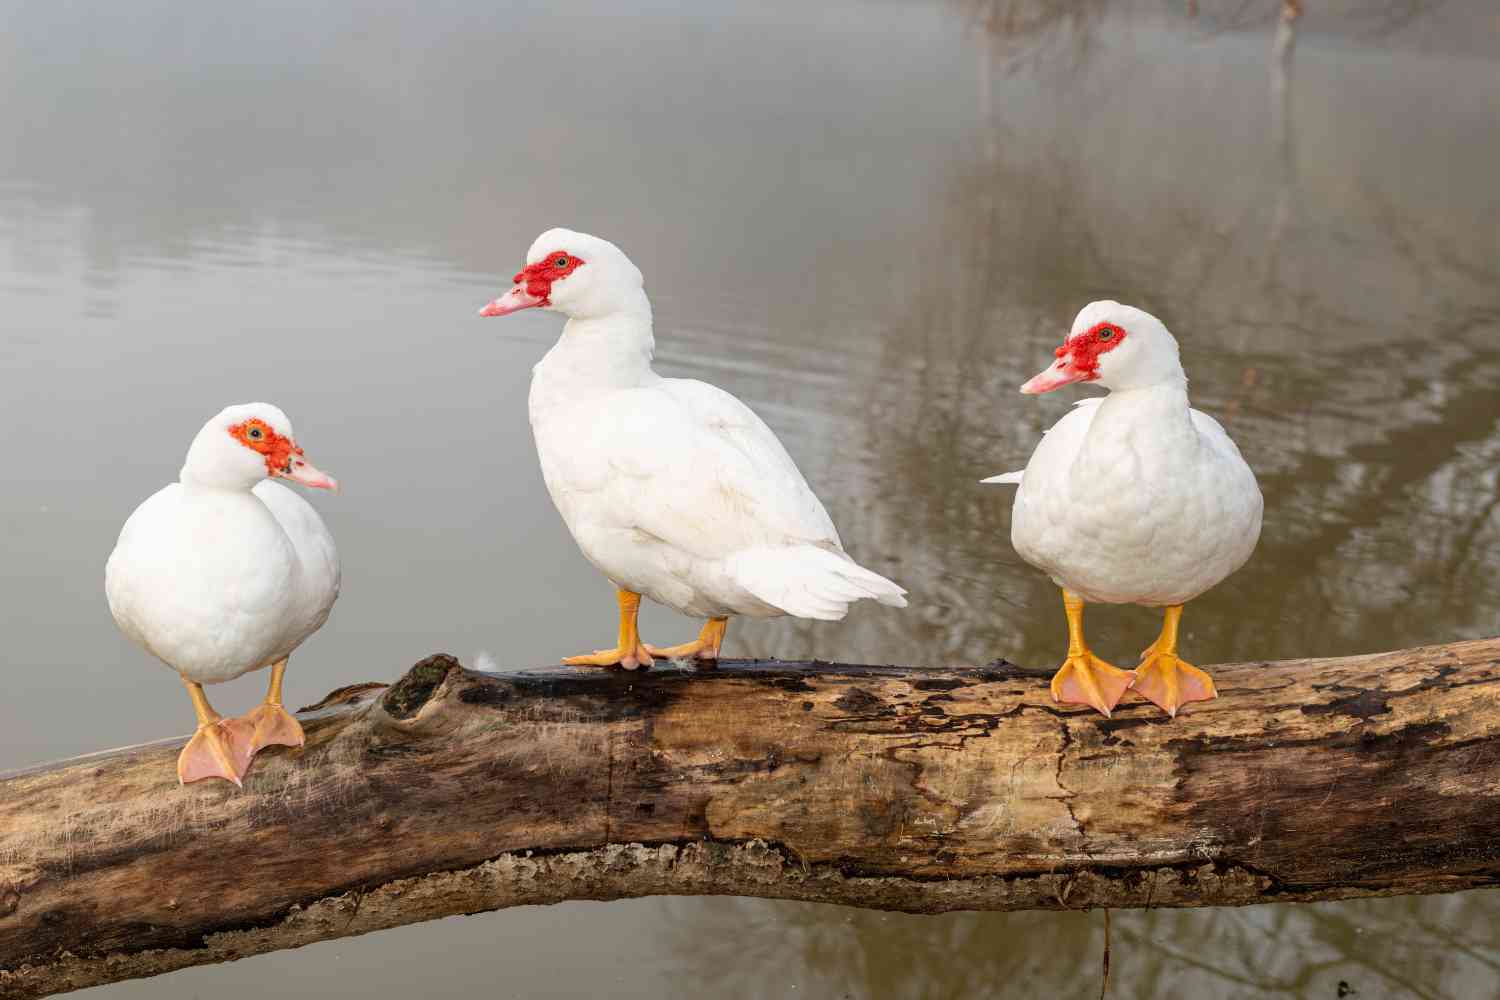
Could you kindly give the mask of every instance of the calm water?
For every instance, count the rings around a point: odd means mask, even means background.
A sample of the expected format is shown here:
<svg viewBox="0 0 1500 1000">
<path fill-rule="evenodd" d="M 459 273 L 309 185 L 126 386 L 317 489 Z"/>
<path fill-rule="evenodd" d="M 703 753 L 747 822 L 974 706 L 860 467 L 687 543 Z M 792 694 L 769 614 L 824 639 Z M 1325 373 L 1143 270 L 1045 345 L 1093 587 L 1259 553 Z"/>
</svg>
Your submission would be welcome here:
<svg viewBox="0 0 1500 1000">
<path fill-rule="evenodd" d="M 1017 466 L 1078 393 L 1018 397 L 1083 302 L 1110 295 L 1153 309 L 1180 337 L 1196 404 L 1223 419 L 1260 475 L 1267 502 L 1264 542 L 1249 567 L 1187 610 L 1185 651 L 1198 662 L 1358 652 L 1500 632 L 1500 137 L 1500 16 L 1487 0 L 1369 4 L 1312 0 L 1288 60 L 1273 58 L 1274 2 L 1129 3 L 952 2 L 662 3 L 630 16 L 582 0 L 540 11 L 464 1 L 400 6 L 81 1 L 0 5 L 0 455 L 0 632 L 7 640 L 0 769 L 187 730 L 191 709 L 174 679 L 117 635 L 102 596 L 102 563 L 133 504 L 175 476 L 192 433 L 223 404 L 265 397 L 289 411 L 311 458 L 342 478 L 344 495 L 315 497 L 345 553 L 345 593 L 329 625 L 292 660 L 288 699 L 300 705 L 353 680 L 389 679 L 434 649 L 534 666 L 612 638 L 611 591 L 573 548 L 540 483 L 524 409 L 529 370 L 558 332 L 553 316 L 476 320 L 541 229 L 565 224 L 616 239 L 643 268 L 657 309 L 660 370 L 712 380 L 746 399 L 773 425 L 825 499 L 853 555 L 912 589 L 908 612 L 859 606 L 843 624 L 736 623 L 728 651 L 909 663 L 1057 660 L 1064 636 L 1056 592 L 1008 546 L 1010 491 L 977 487 L 976 479 Z M 1098 995 L 1101 914 L 907 916 L 750 900 L 656 899 L 518 910 L 430 924 L 97 991 L 114 997 L 427 996 L 949 997 Z M 1335 996 L 1342 980 L 1363 996 L 1490 996 L 1500 989 L 1500 895 L 1476 893 L 1377 902 L 1115 915 L 1114 997 Z M 1093 644 L 1121 659 L 1155 635 L 1151 613 L 1123 607 L 1091 615 Z M 697 625 L 652 608 L 643 628 L 658 643 L 685 640 Z M 260 696 L 256 675 L 212 692 L 235 712 Z"/>
</svg>

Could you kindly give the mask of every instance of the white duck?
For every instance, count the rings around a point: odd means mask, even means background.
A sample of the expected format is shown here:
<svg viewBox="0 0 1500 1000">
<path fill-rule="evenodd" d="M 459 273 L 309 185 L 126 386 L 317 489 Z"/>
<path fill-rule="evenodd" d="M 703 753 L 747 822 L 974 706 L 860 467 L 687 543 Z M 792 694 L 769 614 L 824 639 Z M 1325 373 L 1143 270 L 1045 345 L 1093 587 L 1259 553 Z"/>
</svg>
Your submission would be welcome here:
<svg viewBox="0 0 1500 1000">
<path fill-rule="evenodd" d="M 255 753 L 266 745 L 300 746 L 305 741 L 300 725 L 281 705 L 281 684 L 289 654 L 326 621 L 340 588 L 340 563 L 333 539 L 316 511 L 298 495 L 267 478 L 285 478 L 315 488 L 338 490 L 336 481 L 307 462 L 284 413 L 272 404 L 253 403 L 228 407 L 203 426 L 192 443 L 179 478 L 144 501 L 127 520 L 106 566 L 106 591 L 113 616 L 124 634 L 183 676 L 197 714 L 197 730 L 178 758 L 178 772 L 181 783 L 218 776 L 239 784 Z M 208 703 L 201 685 L 223 682 L 270 665 L 273 671 L 265 702 L 243 717 L 225 720 Z"/>
<path fill-rule="evenodd" d="M 1084 400 L 1044 435 L 1025 470 L 985 479 L 985 483 L 1020 483 L 1013 510 L 1012 540 L 1017 552 L 1061 586 L 1069 629 L 1068 657 L 1051 682 L 1056 701 L 1090 705 L 1107 715 L 1131 686 L 1173 716 L 1182 704 L 1215 697 L 1212 678 L 1176 655 L 1181 606 L 1229 576 L 1249 558 L 1260 535 L 1263 501 L 1254 475 L 1218 421 L 1190 407 L 1177 342 L 1158 319 L 1143 311 L 1111 301 L 1097 301 L 1080 311 L 1053 364 L 1021 386 L 1021 393 L 1040 394 L 1074 382 L 1096 382 L 1112 391 L 1105 397 Z M 1083 605 L 1087 601 L 1165 606 L 1163 629 L 1134 672 L 1119 670 L 1091 653 L 1082 633 Z"/>
<path fill-rule="evenodd" d="M 828 514 L 770 428 L 733 395 L 697 380 L 661 378 L 651 367 L 654 348 L 652 316 L 641 273 L 619 248 L 601 238 L 555 228 L 536 238 L 510 291 L 481 309 L 482 316 L 500 316 L 536 306 L 568 316 L 559 341 L 535 367 L 529 399 L 530 416 L 545 482 L 557 508 L 585 556 L 616 585 L 620 615 L 617 647 L 563 660 L 574 665 L 638 667 L 660 656 L 718 659 L 730 615 L 842 619 L 852 601 L 868 597 L 890 606 L 905 607 L 902 587 L 856 564 L 846 553 Z M 641 642 L 636 624 L 640 595 L 707 621 L 696 641 L 661 649 Z"/>
</svg>

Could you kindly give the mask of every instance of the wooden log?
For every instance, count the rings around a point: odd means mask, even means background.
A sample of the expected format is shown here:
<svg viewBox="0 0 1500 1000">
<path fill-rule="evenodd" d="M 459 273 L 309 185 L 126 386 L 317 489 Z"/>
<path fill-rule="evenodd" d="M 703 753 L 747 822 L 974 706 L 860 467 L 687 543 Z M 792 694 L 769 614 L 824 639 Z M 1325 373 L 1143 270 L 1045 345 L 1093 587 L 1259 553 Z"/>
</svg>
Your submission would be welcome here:
<svg viewBox="0 0 1500 1000">
<path fill-rule="evenodd" d="M 1171 719 L 1130 695 L 1112 719 L 1050 702 L 1043 672 L 1008 666 L 935 670 L 778 662 L 726 662 L 716 670 L 478 674 L 441 655 L 423 660 L 392 686 L 305 716 L 307 747 L 263 752 L 242 791 L 220 782 L 178 787 L 173 766 L 180 739 L 37 768 L 0 780 L 0 996 L 33 997 L 450 915 L 532 903 L 669 894 L 729 894 L 822 901 L 902 911 L 1219 905 L 1458 890 L 1500 882 L 1500 638 L 1356 657 L 1213 667 L 1222 697 Z"/>
</svg>

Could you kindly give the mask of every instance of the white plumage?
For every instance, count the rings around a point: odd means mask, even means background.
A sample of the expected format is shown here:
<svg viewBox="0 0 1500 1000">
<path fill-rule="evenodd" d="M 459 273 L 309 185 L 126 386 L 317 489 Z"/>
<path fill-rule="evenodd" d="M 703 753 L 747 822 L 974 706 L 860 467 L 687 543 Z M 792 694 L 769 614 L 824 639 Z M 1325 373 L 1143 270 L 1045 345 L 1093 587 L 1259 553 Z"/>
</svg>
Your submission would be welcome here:
<svg viewBox="0 0 1500 1000">
<path fill-rule="evenodd" d="M 702 617 L 730 615 L 842 618 L 850 602 L 867 596 L 903 607 L 900 588 L 854 563 L 845 553 L 829 516 L 773 433 L 750 409 L 730 394 L 699 381 L 661 378 L 644 365 L 638 385 L 613 387 L 597 397 L 575 391 L 571 355 L 590 346 L 575 334 L 567 334 L 536 369 L 531 395 L 532 422 L 545 481 L 561 515 L 587 558 L 616 584 L 686 614 Z"/>
<path fill-rule="evenodd" d="M 687 614 L 711 619 L 735 615 L 841 619 L 852 602 L 867 597 L 898 608 L 905 605 L 902 588 L 855 563 L 845 552 L 829 516 L 776 436 L 756 414 L 731 394 L 696 380 L 662 378 L 650 368 L 654 347 L 651 312 L 638 269 L 610 242 L 557 228 L 536 239 L 512 291 L 486 308 L 485 315 L 499 315 L 538 304 L 570 315 L 558 342 L 535 368 L 530 395 L 530 416 L 545 482 L 560 513 L 585 556 L 616 585 Z M 565 276 L 549 277 L 550 262 L 570 261 Z"/>
<path fill-rule="evenodd" d="M 1118 350 L 1100 356 L 1101 383 L 1114 374 L 1117 387 L 1108 396 L 1082 400 L 1044 435 L 1024 470 L 984 481 L 1019 484 L 1013 508 L 1012 542 L 1021 556 L 1087 602 L 1181 605 L 1209 589 L 1243 565 L 1253 551 L 1260 533 L 1263 500 L 1254 476 L 1232 440 L 1214 418 L 1190 408 L 1175 340 L 1153 316 L 1108 300 L 1088 305 L 1074 322 L 1074 333 L 1082 333 L 1100 322 L 1113 321 L 1129 332 Z M 1123 354 L 1140 348 L 1145 363 L 1112 373 L 1113 362 L 1135 360 Z"/>
<path fill-rule="evenodd" d="M 217 450 L 249 452 L 229 435 L 228 428 L 257 415 L 284 437 L 291 438 L 290 424 L 280 410 L 265 403 L 227 408 L 207 424 L 212 436 L 187 461 L 180 482 L 168 485 L 144 501 L 127 520 L 106 566 L 106 592 L 112 613 L 125 634 L 186 678 L 205 684 L 221 683 L 283 659 L 325 622 L 340 591 L 340 565 L 334 541 L 316 510 L 298 494 L 266 478 L 264 460 L 250 451 L 250 466 L 242 475 L 237 467 L 218 475 Z"/>
<path fill-rule="evenodd" d="M 1211 588 L 1244 564 L 1255 548 L 1261 529 L 1263 501 L 1255 477 L 1218 421 L 1190 407 L 1176 340 L 1153 315 L 1112 301 L 1100 301 L 1082 309 L 1054 364 L 1027 383 L 1022 392 L 1045 392 L 1076 381 L 1096 381 L 1111 390 L 1106 397 L 1083 400 L 1044 435 L 1023 472 L 1012 472 L 982 481 L 1019 485 L 1013 508 L 1012 541 L 1018 553 L 1081 601 L 1178 607 Z"/>
<path fill-rule="evenodd" d="M 273 474 L 321 488 L 336 488 L 335 482 L 308 463 L 297 446 L 287 417 L 273 405 L 258 403 L 229 407 L 209 421 L 194 439 L 179 480 L 143 501 L 126 522 L 106 566 L 105 587 L 111 611 L 122 632 L 194 685 L 218 683 L 281 662 L 326 621 L 340 589 L 340 562 L 333 539 L 316 510 L 296 493 L 266 478 Z M 255 748 L 251 721 L 244 732 L 224 731 L 225 746 L 238 739 L 242 745 L 226 751 L 234 762 L 210 773 L 237 781 Z M 184 780 L 194 780 L 192 768 L 181 765 Z M 278 682 L 274 707 L 280 711 Z"/>
<path fill-rule="evenodd" d="M 339 563 L 331 537 L 313 507 L 287 488 L 267 480 L 246 492 L 198 491 L 174 482 L 144 501 L 127 521 L 106 566 L 106 592 L 113 617 L 126 635 L 183 676 L 203 684 L 222 683 L 285 658 L 324 623 L 339 593 Z"/>
</svg>

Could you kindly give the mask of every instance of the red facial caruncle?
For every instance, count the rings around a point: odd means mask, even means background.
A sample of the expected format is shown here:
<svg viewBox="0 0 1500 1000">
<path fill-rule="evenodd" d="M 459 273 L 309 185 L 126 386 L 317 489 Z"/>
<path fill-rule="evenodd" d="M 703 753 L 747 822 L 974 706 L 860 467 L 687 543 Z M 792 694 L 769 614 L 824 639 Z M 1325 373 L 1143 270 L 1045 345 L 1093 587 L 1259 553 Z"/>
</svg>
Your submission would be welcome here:
<svg viewBox="0 0 1500 1000">
<path fill-rule="evenodd" d="M 583 264 L 583 260 L 565 251 L 556 251 L 534 264 L 529 265 L 513 277 L 513 284 L 524 285 L 527 293 L 531 296 L 541 300 L 540 305 L 550 305 L 551 285 L 556 281 L 566 277 Z"/>
<path fill-rule="evenodd" d="M 541 306 L 550 306 L 552 289 L 554 283 L 569 276 L 587 262 L 565 250 L 555 250 L 535 263 L 528 265 L 513 277 L 513 287 L 509 292 L 486 305 L 480 312 L 480 316 L 501 316 L 523 309 Z"/>
<path fill-rule="evenodd" d="M 1099 357 L 1119 346 L 1127 336 L 1124 329 L 1113 323 L 1101 322 L 1078 336 L 1069 340 L 1054 353 L 1060 358 L 1071 353 L 1073 366 L 1085 373 L 1082 380 L 1091 381 L 1098 378 Z"/>
<path fill-rule="evenodd" d="M 1126 329 L 1112 322 L 1100 322 L 1082 333 L 1067 339 L 1054 353 L 1058 360 L 1051 366 L 1027 381 L 1020 389 L 1024 394 L 1041 394 L 1075 382 L 1093 381 L 1099 378 L 1100 357 L 1118 347 L 1127 337 Z"/>
<path fill-rule="evenodd" d="M 231 426 L 228 432 L 243 444 L 264 456 L 268 475 L 275 476 L 291 472 L 293 455 L 301 456 L 303 452 L 291 439 L 276 433 L 269 425 L 257 418 L 252 418 L 244 422 Z"/>
<path fill-rule="evenodd" d="M 339 488 L 337 480 L 318 469 L 306 460 L 303 450 L 289 437 L 280 435 L 261 419 L 252 417 L 244 422 L 230 426 L 228 431 L 238 442 L 263 456 L 268 476 L 286 478 L 310 487 L 338 492 Z"/>
</svg>

